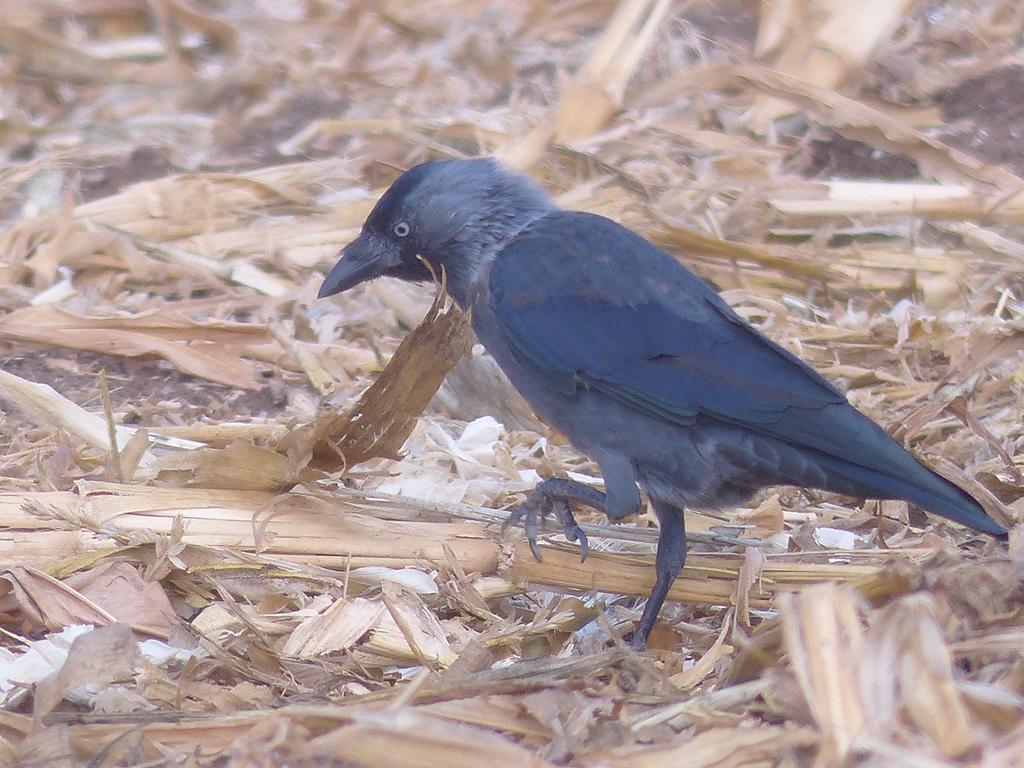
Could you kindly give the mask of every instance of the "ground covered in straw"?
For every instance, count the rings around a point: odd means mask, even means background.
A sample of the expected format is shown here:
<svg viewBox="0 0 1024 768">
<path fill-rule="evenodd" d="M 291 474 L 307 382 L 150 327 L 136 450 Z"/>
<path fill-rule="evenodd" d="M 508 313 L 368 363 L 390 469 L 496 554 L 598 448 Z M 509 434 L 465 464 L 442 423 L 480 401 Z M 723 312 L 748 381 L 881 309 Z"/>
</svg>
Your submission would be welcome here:
<svg viewBox="0 0 1024 768">
<path fill-rule="evenodd" d="M 878 0 L 870 3 L 623 0 L 358 2 L 6 0 L 0 30 L 0 691 L 0 762 L 41 766 L 676 766 L 1024 766 L 1024 553 L 908 508 L 781 487 L 717 517 L 693 510 L 691 557 L 644 655 L 622 643 L 652 582 L 653 519 L 615 527 L 581 509 L 593 547 L 589 560 L 552 531 L 537 563 L 517 532 L 500 532 L 506 509 L 541 477 L 559 473 L 599 484 L 596 466 L 535 420 L 435 290 L 380 282 L 328 302 L 315 301 L 318 284 L 388 181 L 427 157 L 493 154 L 538 178 L 564 206 L 607 214 L 646 234 L 712 282 L 744 317 L 809 361 L 933 467 L 970 489 L 1007 526 L 1024 515 L 1024 193 L 1024 70 L 1019 65 L 1024 10 L 1010 0 Z"/>
</svg>

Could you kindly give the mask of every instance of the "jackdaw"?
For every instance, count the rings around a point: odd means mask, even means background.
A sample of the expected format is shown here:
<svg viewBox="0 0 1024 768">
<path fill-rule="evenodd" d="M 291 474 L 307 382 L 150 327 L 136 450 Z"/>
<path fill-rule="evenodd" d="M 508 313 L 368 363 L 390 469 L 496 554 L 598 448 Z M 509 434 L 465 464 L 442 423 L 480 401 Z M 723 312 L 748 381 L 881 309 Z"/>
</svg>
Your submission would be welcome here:
<svg viewBox="0 0 1024 768">
<path fill-rule="evenodd" d="M 570 500 L 594 507 L 614 521 L 641 511 L 640 486 L 645 492 L 659 521 L 655 584 L 631 642 L 642 649 L 671 586 L 687 556 L 683 508 L 719 508 L 743 501 L 764 486 L 787 484 L 822 489 L 858 497 L 907 500 L 946 518 L 1000 537 L 1006 533 L 968 493 L 924 466 L 871 420 L 852 407 L 841 392 L 804 362 L 748 325 L 706 283 L 648 240 L 602 216 L 559 209 L 531 179 L 507 170 L 491 159 L 429 161 L 404 172 L 387 190 L 323 283 L 318 295 L 325 298 L 382 275 L 424 282 L 443 269 L 451 297 L 469 312 L 477 337 L 540 417 L 598 463 L 604 476 L 605 493 L 571 480 L 551 477 L 538 484 L 512 515 L 522 521 L 535 554 L 538 522 L 554 513 L 586 555 L 586 539 L 570 512 Z"/>
</svg>

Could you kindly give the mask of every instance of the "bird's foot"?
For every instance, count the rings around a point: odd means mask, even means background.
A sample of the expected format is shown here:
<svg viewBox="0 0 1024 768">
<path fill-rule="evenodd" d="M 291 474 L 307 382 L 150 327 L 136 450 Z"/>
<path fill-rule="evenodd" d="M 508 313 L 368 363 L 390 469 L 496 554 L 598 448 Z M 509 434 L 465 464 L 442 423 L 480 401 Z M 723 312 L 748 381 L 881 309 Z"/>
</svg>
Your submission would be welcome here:
<svg viewBox="0 0 1024 768">
<path fill-rule="evenodd" d="M 637 652 L 644 652 L 646 649 L 646 639 L 639 630 L 632 632 L 628 638 L 628 643 L 633 650 Z"/>
<path fill-rule="evenodd" d="M 585 561 L 589 550 L 588 539 L 575 519 L 570 506 L 566 499 L 535 490 L 530 492 L 525 500 L 511 509 L 508 517 L 502 526 L 503 530 L 511 525 L 522 525 L 532 553 L 536 560 L 543 561 L 537 542 L 537 536 L 549 516 L 554 515 L 562 525 L 564 534 L 568 540 L 580 543 L 580 556 L 581 562 Z"/>
</svg>

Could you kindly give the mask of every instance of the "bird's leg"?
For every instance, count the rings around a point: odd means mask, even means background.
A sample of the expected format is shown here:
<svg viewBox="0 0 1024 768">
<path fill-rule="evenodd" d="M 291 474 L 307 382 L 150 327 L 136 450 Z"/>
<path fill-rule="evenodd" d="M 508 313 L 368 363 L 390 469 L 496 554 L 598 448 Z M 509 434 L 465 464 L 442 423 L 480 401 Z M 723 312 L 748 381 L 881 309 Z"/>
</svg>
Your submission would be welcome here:
<svg viewBox="0 0 1024 768">
<path fill-rule="evenodd" d="M 643 650 L 671 586 L 685 563 L 687 547 L 683 510 L 652 500 L 652 505 L 659 520 L 660 527 L 656 557 L 656 581 L 644 609 L 639 623 L 630 640 L 631 645 L 637 650 Z"/>
<path fill-rule="evenodd" d="M 559 478 L 550 478 L 541 482 L 531 490 L 524 501 L 514 507 L 502 528 L 522 522 L 533 556 L 540 562 L 542 558 L 536 540 L 539 529 L 549 515 L 554 514 L 560 521 L 567 539 L 580 544 L 582 562 L 586 558 L 589 547 L 587 538 L 573 516 L 569 502 L 576 501 L 605 512 L 606 498 L 604 493 L 576 481 Z"/>
</svg>

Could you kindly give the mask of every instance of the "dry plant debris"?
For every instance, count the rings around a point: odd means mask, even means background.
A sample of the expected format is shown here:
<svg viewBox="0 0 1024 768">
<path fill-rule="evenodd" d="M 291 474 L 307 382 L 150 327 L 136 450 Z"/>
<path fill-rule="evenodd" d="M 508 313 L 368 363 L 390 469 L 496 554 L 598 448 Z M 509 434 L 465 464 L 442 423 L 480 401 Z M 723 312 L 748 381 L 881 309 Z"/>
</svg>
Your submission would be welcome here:
<svg viewBox="0 0 1024 768">
<path fill-rule="evenodd" d="M 467 335 L 465 321 L 435 288 L 378 283 L 332 302 L 314 301 L 320 279 L 398 170 L 430 157 L 492 154 L 537 176 L 565 206 L 607 214 L 645 233 L 716 284 L 740 313 L 849 390 L 851 400 L 1012 525 L 1024 516 L 1024 152 L 1019 137 L 1024 88 L 1020 65 L 1024 10 L 1010 0 L 792 0 L 538 0 L 524 4 L 468 0 L 185 3 L 181 0 L 6 0 L 0 34 L 0 442 L 0 762 L 20 766 L 415 766 L 1019 766 L 1024 764 L 1024 542 L 1014 530 L 1008 549 L 897 503 L 864 502 L 779 488 L 719 517 L 692 511 L 692 553 L 644 657 L 620 643 L 653 576 L 651 520 L 624 527 L 583 519 L 594 548 L 585 566 L 560 535 L 548 537 L 539 563 L 516 534 L 500 534 L 503 510 L 541 477 L 556 473 L 599 484 L 595 466 L 538 422 Z"/>
</svg>

